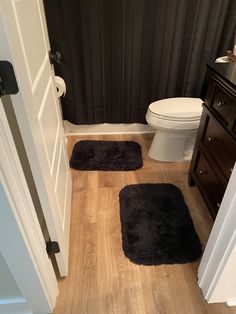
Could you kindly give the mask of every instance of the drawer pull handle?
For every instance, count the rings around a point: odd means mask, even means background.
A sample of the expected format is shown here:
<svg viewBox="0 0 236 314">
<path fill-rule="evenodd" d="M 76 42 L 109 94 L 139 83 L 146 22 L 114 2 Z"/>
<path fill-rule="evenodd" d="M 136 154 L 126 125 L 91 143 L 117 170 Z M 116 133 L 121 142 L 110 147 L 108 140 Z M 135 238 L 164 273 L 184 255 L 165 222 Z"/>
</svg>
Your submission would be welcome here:
<svg viewBox="0 0 236 314">
<path fill-rule="evenodd" d="M 212 142 L 213 141 L 213 137 L 209 136 L 208 138 L 208 142 Z"/>
<path fill-rule="evenodd" d="M 204 170 L 200 169 L 199 172 L 200 176 L 201 175 L 207 174 L 207 170 Z"/>
<path fill-rule="evenodd" d="M 217 104 L 218 107 L 222 107 L 224 104 L 225 103 L 221 101 L 220 100 Z"/>
<path fill-rule="evenodd" d="M 221 204 L 222 203 L 217 202 L 217 207 L 219 208 Z"/>
</svg>

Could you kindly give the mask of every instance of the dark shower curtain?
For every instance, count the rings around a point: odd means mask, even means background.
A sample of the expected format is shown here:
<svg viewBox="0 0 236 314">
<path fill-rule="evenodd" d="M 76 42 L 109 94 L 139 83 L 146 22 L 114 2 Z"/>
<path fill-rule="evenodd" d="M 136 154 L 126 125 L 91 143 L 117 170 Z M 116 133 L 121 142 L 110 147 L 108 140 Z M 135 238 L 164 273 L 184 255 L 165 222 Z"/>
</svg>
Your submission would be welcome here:
<svg viewBox="0 0 236 314">
<path fill-rule="evenodd" d="M 56 74 L 63 77 L 67 85 L 67 95 L 62 101 L 64 119 L 76 124 L 109 123 L 129 123 L 134 122 L 145 123 L 145 113 L 150 102 L 163 98 L 178 96 L 185 96 L 200 97 L 205 75 L 205 64 L 214 60 L 217 56 L 224 55 L 224 51 L 232 47 L 234 34 L 236 26 L 236 0 L 44 0 L 50 40 L 52 49 L 60 51 L 62 55 L 62 63 L 56 66 Z"/>
</svg>

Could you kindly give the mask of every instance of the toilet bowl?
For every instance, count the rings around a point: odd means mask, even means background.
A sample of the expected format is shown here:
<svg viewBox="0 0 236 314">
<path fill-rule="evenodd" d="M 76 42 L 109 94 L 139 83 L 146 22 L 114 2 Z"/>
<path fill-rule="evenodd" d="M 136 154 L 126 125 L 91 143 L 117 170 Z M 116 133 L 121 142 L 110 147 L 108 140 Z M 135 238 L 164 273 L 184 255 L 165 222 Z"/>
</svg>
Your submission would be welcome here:
<svg viewBox="0 0 236 314">
<path fill-rule="evenodd" d="M 186 161 L 191 159 L 192 154 L 195 141 L 202 111 L 202 100 L 198 98 L 180 97 L 163 99 L 150 104 L 146 114 L 146 122 L 152 127 L 156 129 L 156 133 L 148 152 L 149 157 L 156 160 L 171 162 Z"/>
</svg>

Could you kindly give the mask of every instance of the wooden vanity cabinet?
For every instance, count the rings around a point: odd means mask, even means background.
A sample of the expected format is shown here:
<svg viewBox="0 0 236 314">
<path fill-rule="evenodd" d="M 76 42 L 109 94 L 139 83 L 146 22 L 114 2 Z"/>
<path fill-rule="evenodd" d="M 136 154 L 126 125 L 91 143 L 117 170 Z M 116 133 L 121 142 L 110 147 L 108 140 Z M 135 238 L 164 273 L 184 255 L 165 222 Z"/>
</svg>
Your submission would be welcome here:
<svg viewBox="0 0 236 314">
<path fill-rule="evenodd" d="M 208 65 L 207 73 L 208 75 L 208 86 L 203 105 L 203 110 L 189 172 L 189 186 L 196 185 L 201 193 L 208 207 L 214 220 L 219 208 L 236 159 L 236 64 L 215 64 L 213 65 Z"/>
</svg>

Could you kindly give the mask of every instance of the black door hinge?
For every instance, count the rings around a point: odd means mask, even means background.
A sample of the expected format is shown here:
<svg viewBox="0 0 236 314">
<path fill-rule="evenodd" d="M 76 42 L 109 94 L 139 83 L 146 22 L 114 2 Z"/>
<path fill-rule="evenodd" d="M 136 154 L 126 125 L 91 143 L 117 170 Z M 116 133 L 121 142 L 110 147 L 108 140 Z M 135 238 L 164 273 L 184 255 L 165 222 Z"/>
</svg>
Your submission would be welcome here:
<svg viewBox="0 0 236 314">
<path fill-rule="evenodd" d="M 49 241 L 46 242 L 46 250 L 48 255 L 50 256 L 60 252 L 60 248 L 58 242 L 49 240 Z"/>
<path fill-rule="evenodd" d="M 0 97 L 6 95 L 16 94 L 19 91 L 15 75 L 13 67 L 11 63 L 7 61 L 0 61 Z"/>
</svg>

